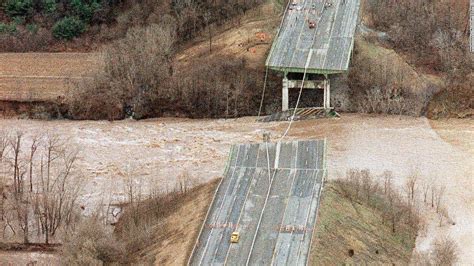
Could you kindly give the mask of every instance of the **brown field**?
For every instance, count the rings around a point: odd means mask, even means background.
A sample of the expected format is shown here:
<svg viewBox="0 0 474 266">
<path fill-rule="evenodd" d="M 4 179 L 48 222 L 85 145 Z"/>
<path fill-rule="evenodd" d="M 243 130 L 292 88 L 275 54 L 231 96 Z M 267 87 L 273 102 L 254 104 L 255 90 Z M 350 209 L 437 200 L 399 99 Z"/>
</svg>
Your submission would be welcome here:
<svg viewBox="0 0 474 266">
<path fill-rule="evenodd" d="M 71 81 L 78 80 L 84 77 L 92 76 L 100 66 L 101 59 L 97 53 L 0 53 L 0 101 L 41 101 L 54 100 L 59 96 L 63 96 L 67 88 Z"/>
</svg>

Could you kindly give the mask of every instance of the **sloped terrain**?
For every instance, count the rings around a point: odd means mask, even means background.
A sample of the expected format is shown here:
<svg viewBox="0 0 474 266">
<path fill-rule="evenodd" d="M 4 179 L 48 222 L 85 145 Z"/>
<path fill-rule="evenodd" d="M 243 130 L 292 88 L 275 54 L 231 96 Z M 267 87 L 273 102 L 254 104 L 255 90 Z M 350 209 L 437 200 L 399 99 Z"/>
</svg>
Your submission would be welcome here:
<svg viewBox="0 0 474 266">
<path fill-rule="evenodd" d="M 193 60 L 219 58 L 226 56 L 233 56 L 244 59 L 254 68 L 263 68 L 267 53 L 272 43 L 276 29 L 280 22 L 280 18 L 277 14 L 279 9 L 275 4 L 270 3 L 255 8 L 249 11 L 236 22 L 232 22 L 232 26 L 220 33 L 216 34 L 211 32 L 212 42 L 209 41 L 209 35 L 204 33 L 200 38 L 197 38 L 193 44 L 177 54 L 176 59 L 178 65 L 192 65 Z"/>
<path fill-rule="evenodd" d="M 370 42 L 361 38 L 359 38 L 356 43 L 358 51 L 367 59 L 367 63 L 374 68 L 384 69 L 387 75 L 392 75 L 389 77 L 390 83 L 395 84 L 401 81 L 405 87 L 410 88 L 413 93 L 420 93 L 427 89 L 431 83 L 438 86 L 443 86 L 443 80 L 439 76 L 422 73 L 419 70 L 407 63 L 405 59 L 394 50 L 379 44 Z"/>
<path fill-rule="evenodd" d="M 138 253 L 133 259 L 140 263 L 149 262 L 158 265 L 185 265 L 187 261 L 198 234 L 201 224 L 204 219 L 219 181 L 219 178 L 211 182 L 197 187 L 189 191 L 182 197 L 173 201 L 173 211 L 161 220 L 157 221 L 153 228 L 154 233 L 151 237 L 153 238 L 153 244 Z"/>
<path fill-rule="evenodd" d="M 344 196 L 340 188 L 336 183 L 331 182 L 326 184 L 322 197 L 319 216 L 313 237 L 313 241 L 311 257 L 311 265 L 344 265 L 348 264 L 352 265 L 369 264 L 382 264 L 386 265 L 390 264 L 405 265 L 409 263 L 415 243 L 416 233 L 408 227 L 399 229 L 396 234 L 392 233 L 391 228 L 388 223 L 383 223 L 382 214 L 367 206 L 365 202 L 352 202 Z"/>
</svg>

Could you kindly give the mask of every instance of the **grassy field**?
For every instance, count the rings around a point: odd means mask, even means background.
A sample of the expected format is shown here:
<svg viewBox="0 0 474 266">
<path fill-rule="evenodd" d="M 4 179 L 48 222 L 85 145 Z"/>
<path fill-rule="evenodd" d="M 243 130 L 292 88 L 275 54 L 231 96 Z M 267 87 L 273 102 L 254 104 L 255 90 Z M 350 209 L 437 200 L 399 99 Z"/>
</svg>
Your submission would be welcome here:
<svg viewBox="0 0 474 266">
<path fill-rule="evenodd" d="M 416 233 L 407 228 L 401 228 L 393 235 L 391 228 L 388 224 L 383 224 L 381 214 L 373 209 L 368 207 L 363 203 L 352 202 L 343 196 L 338 185 L 331 183 L 327 183 L 323 191 L 323 194 L 318 221 L 313 238 L 311 261 L 311 265 L 371 264 L 399 264 L 403 265 L 408 264 L 415 244 Z"/>
</svg>

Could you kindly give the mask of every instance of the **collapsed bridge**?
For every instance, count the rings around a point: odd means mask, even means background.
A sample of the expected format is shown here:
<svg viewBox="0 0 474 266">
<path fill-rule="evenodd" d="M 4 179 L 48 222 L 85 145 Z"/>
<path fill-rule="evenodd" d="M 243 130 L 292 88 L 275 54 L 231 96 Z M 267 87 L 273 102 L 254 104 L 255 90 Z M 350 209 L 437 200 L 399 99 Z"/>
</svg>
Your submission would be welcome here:
<svg viewBox="0 0 474 266">
<path fill-rule="evenodd" d="M 225 175 L 217 190 L 189 260 L 189 265 L 267 265 L 271 264 L 284 265 L 307 265 L 313 230 L 316 220 L 323 180 L 326 175 L 326 143 L 323 139 L 313 141 L 297 141 L 285 143 L 270 143 L 235 145 L 231 150 Z M 231 243 L 230 239 L 233 232 L 239 232 L 240 236 L 238 243 Z"/>
<path fill-rule="evenodd" d="M 359 21 L 360 0 L 290 0 L 290 1 L 266 62 L 267 68 L 284 73 L 282 96 L 282 110 L 286 112 L 289 108 L 288 88 L 321 89 L 324 93 L 322 108 L 326 110 L 331 109 L 330 96 L 330 82 L 329 75 L 343 73 L 348 70 L 353 47 L 356 28 Z"/>
</svg>

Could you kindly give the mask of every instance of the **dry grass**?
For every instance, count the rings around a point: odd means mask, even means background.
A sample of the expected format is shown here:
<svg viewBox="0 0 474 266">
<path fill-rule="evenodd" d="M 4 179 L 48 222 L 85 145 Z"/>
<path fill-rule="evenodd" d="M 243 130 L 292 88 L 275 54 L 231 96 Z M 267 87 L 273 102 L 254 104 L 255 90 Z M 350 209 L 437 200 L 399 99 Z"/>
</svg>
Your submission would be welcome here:
<svg viewBox="0 0 474 266">
<path fill-rule="evenodd" d="M 433 94 L 442 85 L 442 81 L 436 76 L 425 74 L 409 65 L 404 58 L 391 49 L 386 48 L 378 44 L 371 43 L 359 37 L 356 43 L 354 56 L 352 61 L 352 65 L 348 77 L 348 91 L 342 91 L 340 92 L 336 89 L 334 93 L 343 99 L 348 97 L 350 104 L 348 109 L 352 111 L 373 113 L 396 114 L 401 114 L 418 116 L 425 114 L 427 105 Z M 344 98 L 344 93 L 347 94 Z"/>
<path fill-rule="evenodd" d="M 344 194 L 339 185 L 335 183 L 328 183 L 325 187 L 323 193 L 318 220 L 313 238 L 313 243 L 311 253 L 311 265 L 372 264 L 391 264 L 393 263 L 405 265 L 410 261 L 412 251 L 414 247 L 416 233 L 410 227 L 402 227 L 393 235 L 390 224 L 382 224 L 382 214 L 376 210 L 368 206 L 365 201 L 359 202 L 353 202 L 344 196 Z M 350 250 L 354 252 L 350 256 Z"/>
<path fill-rule="evenodd" d="M 70 81 L 75 80 L 84 76 L 90 76 L 100 67 L 101 61 L 97 53 L 89 53 L 0 53 L 0 100 L 25 101 L 39 101 L 54 100 L 59 96 L 63 96 L 67 88 Z"/>
<path fill-rule="evenodd" d="M 198 186 L 188 190 L 181 190 L 158 196 L 152 196 L 148 199 L 132 201 L 127 204 L 124 211 L 114 229 L 104 224 L 100 215 L 95 215 L 84 220 L 79 224 L 75 231 L 65 237 L 61 251 L 62 263 L 66 265 L 99 265 L 103 263 L 109 264 L 140 265 L 185 265 L 196 239 L 219 180 L 219 178 L 209 183 Z"/>
<path fill-rule="evenodd" d="M 381 45 L 372 43 L 359 38 L 357 41 L 357 51 L 365 56 L 373 66 L 381 68 L 397 68 L 404 74 L 403 81 L 405 82 L 404 86 L 411 89 L 413 93 L 419 93 L 424 91 L 428 86 L 431 83 L 435 84 L 439 86 L 443 85 L 443 80 L 438 76 L 426 73 L 422 73 L 419 69 L 416 69 L 408 63 L 406 61 L 404 57 L 403 57 L 394 50 Z"/>
<path fill-rule="evenodd" d="M 206 214 L 219 180 L 215 180 L 210 183 L 198 186 L 192 189 L 183 196 L 179 196 L 174 198 L 168 203 L 171 208 L 167 211 L 163 213 L 163 217 L 154 221 L 149 230 L 152 234 L 147 236 L 151 243 L 131 255 L 131 260 L 138 262 L 152 262 L 156 265 L 184 265 L 187 261 L 199 232 L 202 223 Z"/>
<path fill-rule="evenodd" d="M 176 62 L 178 65 L 187 65 L 198 59 L 231 56 L 245 59 L 252 67 L 261 68 L 266 58 L 267 53 L 272 43 L 276 27 L 280 21 L 280 17 L 276 15 L 277 9 L 274 4 L 269 3 L 248 11 L 246 15 L 241 18 L 239 24 L 234 24 L 227 30 L 213 37 L 212 48 L 212 54 L 209 53 L 209 42 L 205 34 L 196 40 L 196 43 L 176 55 Z"/>
</svg>

